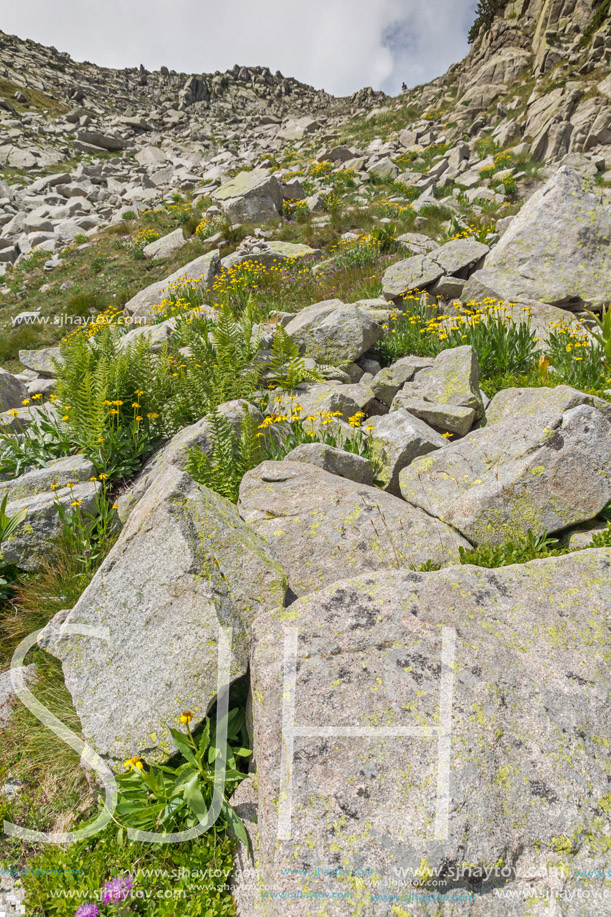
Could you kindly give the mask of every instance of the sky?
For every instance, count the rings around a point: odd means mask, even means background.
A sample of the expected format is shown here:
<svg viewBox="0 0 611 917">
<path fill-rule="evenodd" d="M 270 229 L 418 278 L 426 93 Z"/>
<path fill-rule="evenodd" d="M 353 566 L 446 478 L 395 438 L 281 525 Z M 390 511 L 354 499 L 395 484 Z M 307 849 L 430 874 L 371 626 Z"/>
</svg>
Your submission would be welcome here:
<svg viewBox="0 0 611 917">
<path fill-rule="evenodd" d="M 0 0 L 0 29 L 68 52 L 73 58 L 111 67 L 143 66 L 152 70 L 164 66 L 187 73 L 223 72 L 236 64 L 266 66 L 337 95 L 347 95 L 367 85 L 396 95 L 404 80 L 410 88 L 442 74 L 450 64 L 461 59 L 468 50 L 467 34 L 474 19 L 475 0 L 51 0 Z"/>
</svg>

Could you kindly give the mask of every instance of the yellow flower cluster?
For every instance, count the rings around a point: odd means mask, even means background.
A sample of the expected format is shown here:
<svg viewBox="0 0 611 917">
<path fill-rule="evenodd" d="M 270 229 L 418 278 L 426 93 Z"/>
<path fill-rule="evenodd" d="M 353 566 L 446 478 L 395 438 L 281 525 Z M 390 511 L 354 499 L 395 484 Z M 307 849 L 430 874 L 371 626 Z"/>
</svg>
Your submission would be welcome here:
<svg viewBox="0 0 611 917">
<path fill-rule="evenodd" d="M 314 162 L 310 164 L 309 173 L 311 176 L 316 178 L 325 176 L 329 174 L 333 171 L 333 164 L 330 162 Z"/>
<path fill-rule="evenodd" d="M 589 349 L 592 343 L 591 336 L 585 328 L 581 328 L 576 323 L 554 322 L 550 327 L 554 329 L 558 335 L 562 335 L 564 339 L 566 352 L 570 353 L 574 352 L 574 360 L 581 361 L 584 356 L 578 355 L 579 349 Z"/>
<path fill-rule="evenodd" d="M 440 341 L 446 340 L 451 332 L 465 332 L 469 328 L 485 322 L 490 318 L 501 319 L 505 325 L 513 320 L 513 310 L 516 304 L 509 304 L 495 298 L 487 298 L 482 301 L 470 301 L 457 307 L 457 314 L 450 317 L 438 312 L 428 319 L 419 314 L 404 316 L 410 324 L 415 326 L 421 334 L 432 334 L 438 337 Z M 532 313 L 531 307 L 524 307 L 520 310 L 529 318 Z M 401 317 L 401 313 L 397 312 L 390 317 L 394 319 Z M 466 339 L 468 334 L 464 333 L 460 336 Z M 415 293 L 405 295 L 416 297 Z M 389 325 L 382 326 L 387 330 Z M 391 333 L 395 333 L 393 328 Z"/>
<path fill-rule="evenodd" d="M 143 247 L 160 238 L 159 232 L 151 228 L 147 228 L 137 233 L 134 242 L 137 247 Z"/>
<path fill-rule="evenodd" d="M 377 208 L 381 216 L 386 217 L 400 219 L 406 217 L 414 212 L 411 204 L 405 204 L 384 199 L 377 203 Z"/>
</svg>

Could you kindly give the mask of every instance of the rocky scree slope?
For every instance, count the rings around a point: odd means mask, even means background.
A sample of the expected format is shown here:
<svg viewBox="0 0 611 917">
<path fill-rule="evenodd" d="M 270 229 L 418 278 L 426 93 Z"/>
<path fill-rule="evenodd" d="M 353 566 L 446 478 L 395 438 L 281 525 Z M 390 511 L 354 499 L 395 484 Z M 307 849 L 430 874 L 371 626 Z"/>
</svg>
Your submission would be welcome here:
<svg viewBox="0 0 611 917">
<path fill-rule="evenodd" d="M 24 88 L 4 116 L 14 150 L 29 135 L 37 152 L 22 166 L 8 152 L 2 233 L 7 294 L 20 298 L 44 277 L 49 295 L 119 226 L 145 228 L 150 209 L 165 233 L 143 246 L 135 264 L 159 267 L 88 336 L 80 331 L 54 348 L 20 350 L 17 372 L 1 372 L 3 482 L 10 514 L 27 507 L 26 523 L 3 546 L 5 559 L 36 576 L 71 513 L 111 511 L 116 540 L 76 602 L 49 620 L 39 643 L 59 660 L 87 741 L 118 770 L 131 754 L 162 762 L 175 752 L 181 707 L 200 725 L 215 701 L 218 626 L 233 627 L 232 680 L 250 673 L 253 764 L 232 801 L 247 822 L 259 874 L 254 883 L 246 847 L 239 847 L 232 886 L 240 914 L 312 913 L 311 896 L 332 893 L 325 914 L 506 915 L 569 913 L 610 913 L 600 878 L 609 850 L 609 679 L 611 414 L 609 351 L 590 314 L 611 305 L 611 144 L 606 125 L 607 35 L 603 24 L 589 35 L 594 3 L 509 3 L 476 41 L 468 58 L 442 78 L 395 101 L 365 95 L 337 102 L 253 69 L 211 79 L 129 71 L 128 103 L 120 115 L 94 65 L 62 65 L 56 52 L 7 38 L 8 80 L 23 79 L 27 54 L 39 55 L 43 84 Z M 98 390 L 77 367 L 109 352 L 114 384 Z M 190 239 L 167 215 L 176 190 L 203 229 Z M 111 451 L 117 431 L 140 450 L 127 470 Z M 82 106 L 53 120 L 19 106 L 48 104 Z M 67 631 L 69 625 L 110 628 L 110 643 Z M 91 419 L 81 393 L 102 424 L 91 441 L 82 436 Z M 565 109 L 564 72 L 572 76 L 575 108 Z M 20 276 L 36 248 L 43 261 Z M 214 373 L 229 362 L 231 385 Z M 104 73 L 115 89 L 127 74 Z"/>
</svg>

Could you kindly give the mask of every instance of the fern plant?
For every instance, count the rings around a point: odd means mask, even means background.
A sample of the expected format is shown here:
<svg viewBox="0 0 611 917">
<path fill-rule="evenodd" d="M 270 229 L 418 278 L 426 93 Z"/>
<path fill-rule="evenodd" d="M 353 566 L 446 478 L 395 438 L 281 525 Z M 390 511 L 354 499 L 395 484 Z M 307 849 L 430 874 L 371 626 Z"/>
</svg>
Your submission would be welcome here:
<svg viewBox="0 0 611 917">
<path fill-rule="evenodd" d="M 239 319 L 235 319 L 229 307 L 224 305 L 220 310 L 218 319 L 211 331 L 195 323 L 182 329 L 181 338 L 183 349 L 172 357 L 174 393 L 168 408 L 168 417 L 170 425 L 176 428 L 192 423 L 213 412 L 222 403 L 234 399 L 251 397 L 259 385 L 261 373 L 261 367 L 256 358 L 259 350 L 259 341 L 253 335 L 254 322 L 251 310 L 247 309 Z M 184 348 L 188 348 L 188 355 L 184 356 Z"/>
<path fill-rule="evenodd" d="M 199 483 L 213 490 L 233 502 L 237 503 L 241 481 L 246 472 L 257 466 L 265 457 L 264 438 L 258 429 L 257 422 L 247 412 L 244 416 L 240 436 L 236 436 L 225 417 L 216 412 L 211 416 L 212 430 L 212 455 L 205 454 L 199 447 L 195 447 L 190 451 L 186 466 L 187 472 Z"/>
<path fill-rule="evenodd" d="M 157 445 L 167 431 L 166 408 L 173 392 L 173 382 L 166 350 L 156 355 L 144 337 L 127 347 L 121 347 L 118 331 L 108 326 L 92 340 L 77 334 L 62 345 L 63 362 L 58 375 L 57 398 L 68 437 L 75 447 L 81 449 L 93 461 L 97 468 L 113 477 L 122 477 L 135 471 L 147 454 Z"/>
<path fill-rule="evenodd" d="M 272 353 L 265 379 L 272 385 L 291 391 L 304 382 L 322 382 L 325 378 L 319 371 L 306 367 L 304 358 L 301 354 L 297 344 L 280 324 L 275 332 L 272 347 Z"/>
</svg>

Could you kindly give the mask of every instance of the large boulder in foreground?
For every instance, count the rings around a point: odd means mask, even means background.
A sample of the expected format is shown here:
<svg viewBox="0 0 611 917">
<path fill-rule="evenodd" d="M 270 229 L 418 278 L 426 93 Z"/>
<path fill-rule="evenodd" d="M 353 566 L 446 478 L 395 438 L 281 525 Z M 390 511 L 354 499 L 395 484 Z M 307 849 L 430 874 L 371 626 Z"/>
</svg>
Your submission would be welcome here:
<svg viewBox="0 0 611 917">
<path fill-rule="evenodd" d="M 66 624 L 109 628 L 110 639 L 62 635 L 60 623 L 50 628 L 44 645 L 62 661 L 65 679 L 87 738 L 100 754 L 117 763 L 138 753 L 152 760 L 164 760 L 174 749 L 167 726 L 176 726 L 184 708 L 195 713 L 194 725 L 205 716 L 217 693 L 217 653 L 219 626 L 234 626 L 231 677 L 243 676 L 247 667 L 246 627 L 256 615 L 283 604 L 286 586 L 285 576 L 260 538 L 241 521 L 233 504 L 171 467 L 156 480 L 133 511 L 118 540 L 73 610 L 67 615 Z"/>
<path fill-rule="evenodd" d="M 210 289 L 216 275 L 220 269 L 220 254 L 218 250 L 214 250 L 195 259 L 173 273 L 166 278 L 143 289 L 125 304 L 124 309 L 127 313 L 135 318 L 144 319 L 152 319 L 155 315 L 155 307 L 160 306 L 172 291 L 181 285 L 187 285 L 205 290 Z"/>
<path fill-rule="evenodd" d="M 243 171 L 212 193 L 212 197 L 222 206 L 229 219 L 233 222 L 263 222 L 279 218 L 284 199 L 282 188 L 277 179 L 264 169 L 257 169 L 252 171 Z"/>
<path fill-rule="evenodd" d="M 611 301 L 611 260 L 609 256 L 609 241 L 611 237 L 611 204 L 593 182 L 567 167 L 561 167 L 555 175 L 529 199 L 487 258 L 483 269 L 473 274 L 473 280 L 502 298 L 513 301 L 529 299 L 566 307 L 578 307 Z M 472 294 L 466 287 L 465 296 Z"/>
<path fill-rule="evenodd" d="M 474 544 L 486 543 L 497 544 L 509 538 L 516 538 L 530 530 L 536 533 L 552 533 L 594 518 L 611 499 L 611 426 L 599 411 L 587 405 L 580 405 L 562 413 L 541 413 L 516 420 L 514 416 L 471 433 L 460 442 L 416 460 L 400 473 L 400 490 L 405 500 L 457 529 Z"/>
<path fill-rule="evenodd" d="M 368 313 L 354 305 L 346 305 L 341 300 L 333 299 L 314 304 L 300 311 L 286 326 L 285 330 L 302 348 L 308 356 L 312 357 L 320 364 L 337 365 L 355 361 L 383 336 L 383 328 Z"/>
<path fill-rule="evenodd" d="M 586 870 L 606 869 L 609 825 L 608 741 L 611 725 L 608 622 L 611 615 L 611 549 L 602 549 L 492 570 L 464 565 L 426 574 L 386 570 L 336 584 L 292 604 L 289 621 L 281 611 L 256 621 L 251 670 L 257 778 L 260 882 L 240 888 L 240 915 L 254 917 L 264 903 L 268 917 L 309 917 L 318 892 L 327 917 L 357 913 L 363 917 L 429 917 L 441 913 L 453 917 L 520 917 L 533 911 L 532 900 L 577 892 L 566 915 L 588 917 L 593 914 Z M 281 780 L 290 759 L 292 818 L 287 819 Z M 293 710 L 295 727 L 315 733 L 290 739 L 287 727 Z M 341 734 L 348 729 L 372 731 L 373 735 Z M 262 900 L 260 887 L 276 892 Z M 399 729 L 414 729 L 413 735 L 398 735 Z"/>
<path fill-rule="evenodd" d="M 269 545 L 288 576 L 291 589 L 297 595 L 303 595 L 321 588 L 334 581 L 385 568 L 417 566 L 429 560 L 439 563 L 458 562 L 458 547 L 469 544 L 446 525 L 384 491 L 331 474 L 313 465 L 299 462 L 275 462 L 267 461 L 245 475 L 240 488 L 239 511 L 242 517 Z"/>
</svg>

